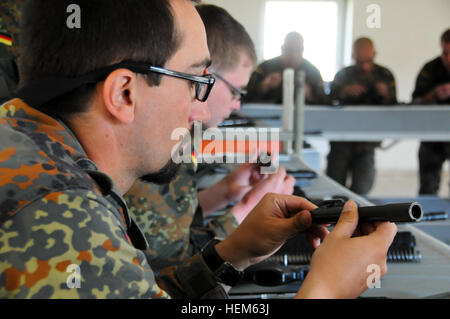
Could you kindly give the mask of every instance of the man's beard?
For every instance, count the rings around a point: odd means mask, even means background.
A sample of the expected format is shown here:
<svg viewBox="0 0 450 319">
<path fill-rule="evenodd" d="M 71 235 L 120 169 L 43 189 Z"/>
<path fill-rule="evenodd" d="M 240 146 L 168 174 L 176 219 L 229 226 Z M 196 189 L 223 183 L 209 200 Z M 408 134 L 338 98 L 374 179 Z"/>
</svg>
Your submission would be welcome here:
<svg viewBox="0 0 450 319">
<path fill-rule="evenodd" d="M 169 160 L 167 164 L 161 169 L 155 173 L 151 173 L 141 177 L 141 180 L 152 183 L 160 185 L 167 184 L 171 182 L 177 174 L 178 171 L 181 164 L 181 163 L 178 164 L 171 160 Z"/>
<path fill-rule="evenodd" d="M 176 164 L 171 158 L 163 168 L 158 171 L 154 173 L 147 174 L 141 177 L 141 180 L 159 185 L 163 185 L 169 183 L 174 179 L 178 172 L 182 162 Z M 193 124 L 189 131 L 189 134 L 184 137 L 183 142 L 178 146 L 177 153 L 181 154 L 183 147 L 186 143 L 193 143 L 192 138 L 194 135 L 194 126 Z"/>
</svg>

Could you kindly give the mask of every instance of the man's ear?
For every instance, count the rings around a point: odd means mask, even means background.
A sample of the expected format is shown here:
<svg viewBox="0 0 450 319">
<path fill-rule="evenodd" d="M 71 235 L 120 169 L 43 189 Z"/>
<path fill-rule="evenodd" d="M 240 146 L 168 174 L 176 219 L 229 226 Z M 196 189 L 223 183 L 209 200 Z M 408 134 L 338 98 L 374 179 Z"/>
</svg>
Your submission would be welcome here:
<svg viewBox="0 0 450 319">
<path fill-rule="evenodd" d="M 106 109 L 115 119 L 124 124 L 129 124 L 133 122 L 135 115 L 135 109 L 137 101 L 137 79 L 136 74 L 129 70 L 125 69 L 118 69 L 109 74 L 103 85 L 103 98 Z"/>
</svg>

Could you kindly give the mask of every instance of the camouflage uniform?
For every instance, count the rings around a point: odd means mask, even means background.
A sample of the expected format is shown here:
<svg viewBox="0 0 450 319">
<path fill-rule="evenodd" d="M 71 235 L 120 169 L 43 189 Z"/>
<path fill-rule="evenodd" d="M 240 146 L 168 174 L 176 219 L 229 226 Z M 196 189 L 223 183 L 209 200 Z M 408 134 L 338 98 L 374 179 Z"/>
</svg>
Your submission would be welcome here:
<svg viewBox="0 0 450 319">
<path fill-rule="evenodd" d="M 16 88 L 19 80 L 16 60 L 16 56 L 18 56 L 19 22 L 20 10 L 23 0 L 0 0 L 0 34 L 4 35 L 13 39 L 12 45 L 11 46 L 0 43 L 0 104 L 8 100 Z"/>
<path fill-rule="evenodd" d="M 442 168 L 443 164 L 446 160 L 450 160 L 450 142 L 421 142 L 419 150 L 419 162 L 420 184 L 419 194 L 428 194 L 437 195 L 440 185 Z M 414 92 L 413 93 L 413 99 L 419 98 L 427 94 L 436 88 L 440 84 L 450 83 L 450 73 L 443 64 L 441 57 L 437 57 L 425 65 L 420 72 L 417 78 Z M 439 104 L 450 104 L 450 98 L 445 101 L 440 101 Z"/>
<path fill-rule="evenodd" d="M 196 170 L 193 164 L 182 164 L 174 180 L 169 184 L 161 186 L 143 181 L 139 179 L 124 197 L 130 209 L 130 213 L 144 234 L 149 244 L 147 255 L 153 270 L 156 272 L 165 267 L 180 264 L 195 254 L 214 236 L 227 237 L 238 225 L 231 213 L 227 213 L 212 219 L 206 224 L 203 220 L 203 213 L 198 204 L 196 181 Z"/>
<path fill-rule="evenodd" d="M 237 227 L 237 222 L 228 214 L 212 220 L 206 228 L 201 225 L 191 225 L 197 208 L 197 192 L 194 178 L 195 172 L 191 165 L 183 165 L 176 180 L 169 185 L 159 186 L 141 181 L 137 181 L 125 198 L 130 206 L 130 212 L 144 232 L 150 246 L 146 251 L 148 260 L 152 266 L 152 270 L 158 272 L 163 268 L 173 265 L 179 265 L 197 253 L 206 239 L 215 235 L 224 237 Z M 15 89 L 19 81 L 16 60 L 14 56 L 18 50 L 19 11 L 23 0 L 8 1 L 0 0 L 0 31 L 11 35 L 14 39 L 14 45 L 10 47 L 0 44 L 0 103 L 7 101 Z"/>
<path fill-rule="evenodd" d="M 365 78 L 360 74 L 355 66 L 345 68 L 336 74 L 334 81 L 332 82 L 330 95 L 332 100 L 336 100 L 342 105 L 391 105 L 397 103 L 396 94 L 396 87 L 394 78 L 391 72 L 385 68 L 375 64 L 370 75 Z M 347 177 L 351 172 L 352 180 L 350 188 L 353 192 L 360 194 L 367 194 L 371 189 L 374 183 L 375 177 L 375 150 L 380 144 L 380 142 L 331 142 L 328 157 L 327 175 L 341 184 L 346 186 Z M 361 95 L 357 97 L 347 97 L 342 100 L 339 96 L 341 91 L 346 85 L 359 84 L 367 88 L 367 93 Z M 387 85 L 389 92 L 389 97 L 385 98 L 378 93 L 374 85 L 381 82 Z"/>
<path fill-rule="evenodd" d="M 145 239 L 137 226 L 129 216 L 126 204 L 109 177 L 98 171 L 94 163 L 87 156 L 76 138 L 64 124 L 30 107 L 18 98 L 0 106 L 0 298 L 175 298 L 226 297 L 224 290 L 214 279 L 211 272 L 199 254 L 186 261 L 183 265 L 162 270 L 156 279 L 143 251 L 146 247 Z M 66 270 L 71 263 L 79 266 L 81 283 L 80 288 L 69 288 L 67 283 L 74 278 Z"/>
<path fill-rule="evenodd" d="M 259 102 L 281 104 L 282 102 L 282 93 L 283 83 L 276 87 L 268 90 L 267 92 L 262 92 L 261 87 L 263 82 L 268 75 L 272 73 L 278 73 L 282 74 L 285 68 L 283 66 L 281 57 L 277 57 L 270 60 L 266 61 L 259 65 L 257 69 L 253 73 L 251 77 L 247 88 L 248 93 L 245 97 L 245 102 Z M 324 85 L 322 77 L 319 70 L 307 60 L 303 60 L 300 66 L 294 72 L 304 71 L 306 75 L 306 83 L 311 87 L 311 97 L 305 100 L 307 104 L 326 104 L 326 97 L 324 93 Z"/>
</svg>

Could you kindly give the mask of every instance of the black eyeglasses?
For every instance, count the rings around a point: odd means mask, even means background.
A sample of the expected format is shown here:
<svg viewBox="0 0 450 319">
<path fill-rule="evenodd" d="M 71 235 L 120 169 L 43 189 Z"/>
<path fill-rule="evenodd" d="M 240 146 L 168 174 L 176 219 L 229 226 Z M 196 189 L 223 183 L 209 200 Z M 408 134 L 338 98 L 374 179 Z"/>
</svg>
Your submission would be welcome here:
<svg viewBox="0 0 450 319">
<path fill-rule="evenodd" d="M 153 66 L 149 65 L 149 71 L 169 76 L 184 79 L 193 82 L 195 85 L 196 99 L 204 103 L 207 99 L 215 82 L 215 77 L 211 74 L 206 74 L 202 76 L 198 76 L 190 74 L 174 71 L 163 68 Z"/>
<path fill-rule="evenodd" d="M 213 75 L 224 82 L 229 88 L 232 94 L 233 98 L 237 100 L 237 101 L 241 101 L 241 100 L 247 93 L 247 91 L 246 90 L 242 90 L 236 87 L 227 80 L 221 75 L 215 71 L 211 69 L 210 70 L 211 74 Z"/>
<path fill-rule="evenodd" d="M 22 88 L 18 92 L 18 96 L 31 105 L 36 108 L 83 85 L 97 83 L 106 79 L 109 74 L 115 70 L 123 68 L 141 74 L 157 73 L 190 81 L 195 84 L 195 98 L 202 102 L 206 101 L 215 82 L 215 77 L 211 74 L 207 74 L 200 76 L 170 70 L 152 65 L 147 63 L 137 62 L 130 62 L 129 61 L 119 63 L 99 69 L 88 74 L 82 76 L 71 78 L 61 78 L 55 77 L 38 80 Z"/>
</svg>

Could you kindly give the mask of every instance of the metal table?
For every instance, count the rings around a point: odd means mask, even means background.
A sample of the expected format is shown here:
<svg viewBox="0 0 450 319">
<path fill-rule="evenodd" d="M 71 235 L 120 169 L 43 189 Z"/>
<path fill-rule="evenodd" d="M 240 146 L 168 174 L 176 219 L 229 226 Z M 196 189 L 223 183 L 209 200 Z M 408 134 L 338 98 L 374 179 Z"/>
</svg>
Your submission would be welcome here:
<svg viewBox="0 0 450 319">
<path fill-rule="evenodd" d="M 398 224 L 399 231 L 409 231 L 416 237 L 417 249 L 422 253 L 422 259 L 420 263 L 388 263 L 388 273 L 381 279 L 381 288 L 367 289 L 361 297 L 415 298 L 423 298 L 450 291 L 450 246 L 427 234 L 411 224 Z M 310 181 L 309 185 L 302 188 L 309 198 L 325 198 L 335 195 L 345 196 L 363 205 L 373 205 L 368 200 L 352 192 L 325 176 L 318 174 L 317 178 Z M 251 284 L 234 287 L 230 292 L 231 298 L 291 298 L 299 288 L 300 283 L 292 283 L 288 285 L 268 288 Z M 296 156 L 281 155 L 279 163 L 287 169 L 311 169 L 308 165 Z"/>
<path fill-rule="evenodd" d="M 307 139 L 324 138 L 329 140 L 344 141 L 378 141 L 384 139 L 416 139 L 424 141 L 450 141 L 450 106 L 445 105 L 431 105 L 427 106 L 419 105 L 397 105 L 395 106 L 347 106 L 343 107 L 321 106 L 306 106 L 304 113 L 304 134 Z M 258 126 L 282 127 L 282 106 L 269 104 L 245 104 L 239 113 L 256 120 Z"/>
</svg>

